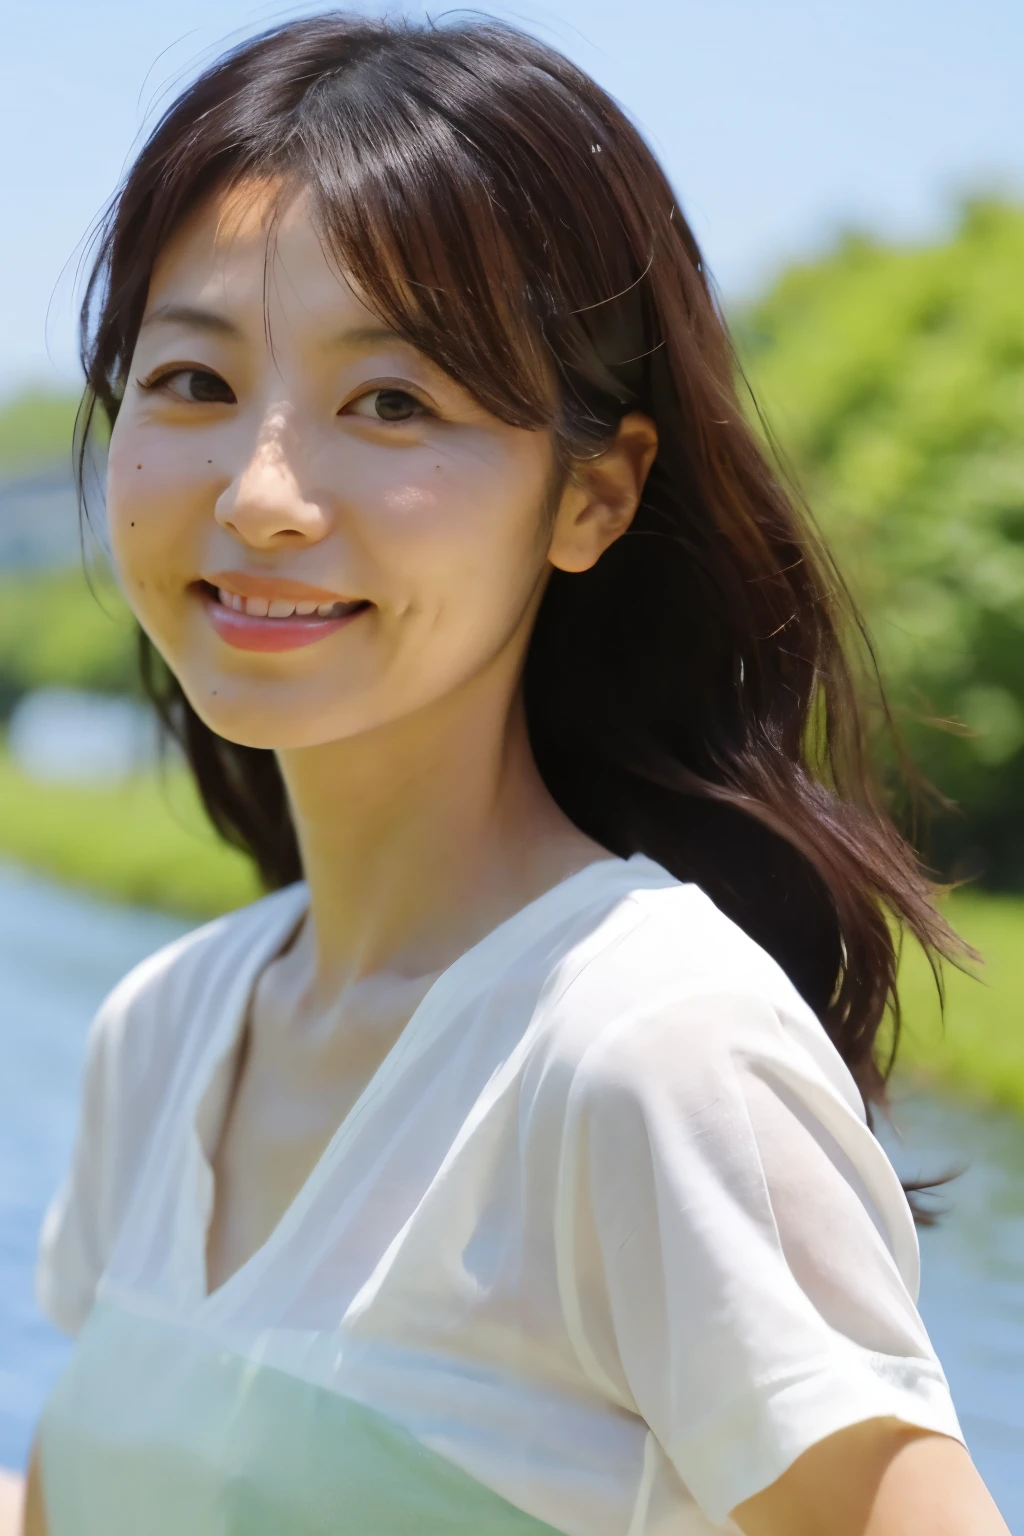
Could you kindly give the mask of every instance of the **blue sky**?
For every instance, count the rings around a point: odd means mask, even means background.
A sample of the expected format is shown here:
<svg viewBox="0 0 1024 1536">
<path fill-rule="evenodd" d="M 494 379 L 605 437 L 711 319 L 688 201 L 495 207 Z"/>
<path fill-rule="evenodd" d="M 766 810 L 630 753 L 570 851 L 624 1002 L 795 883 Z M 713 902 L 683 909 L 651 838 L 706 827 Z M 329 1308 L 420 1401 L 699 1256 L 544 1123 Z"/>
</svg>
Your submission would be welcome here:
<svg viewBox="0 0 1024 1536">
<path fill-rule="evenodd" d="M 893 238 L 929 238 L 943 229 L 959 194 L 976 188 L 1002 188 L 1024 198 L 1024 117 L 1018 92 L 1024 58 L 1024 4 L 1019 0 L 551 0 L 484 0 L 473 9 L 517 21 L 559 47 L 594 75 L 630 112 L 664 161 L 726 298 L 752 293 L 787 261 L 822 249 L 842 226 L 859 225 Z M 5 20 L 0 73 L 0 189 L 5 217 L 0 250 L 0 394 L 30 380 L 50 384 L 74 380 L 76 276 L 83 237 L 115 185 L 139 134 L 169 93 L 229 41 L 291 16 L 326 8 L 223 0 L 90 0 L 15 0 Z M 424 5 L 363 2 L 358 10 L 421 15 Z"/>
</svg>

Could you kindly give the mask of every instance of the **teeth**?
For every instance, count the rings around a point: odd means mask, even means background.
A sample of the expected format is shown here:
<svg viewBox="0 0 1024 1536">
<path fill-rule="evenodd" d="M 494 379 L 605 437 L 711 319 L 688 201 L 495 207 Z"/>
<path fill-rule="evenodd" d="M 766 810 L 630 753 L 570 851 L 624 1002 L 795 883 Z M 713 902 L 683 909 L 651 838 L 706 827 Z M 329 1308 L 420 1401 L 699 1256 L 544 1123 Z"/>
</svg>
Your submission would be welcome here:
<svg viewBox="0 0 1024 1536">
<path fill-rule="evenodd" d="M 241 597 L 233 594 L 224 589 L 218 589 L 218 596 L 219 600 L 222 605 L 235 611 L 241 612 L 245 611 L 245 602 Z"/>
<path fill-rule="evenodd" d="M 341 600 L 319 603 L 309 600 L 297 601 L 289 599 L 279 599 L 269 600 L 257 597 L 243 597 L 223 589 L 218 589 L 218 597 L 222 605 L 234 611 L 256 617 L 268 617 L 272 619 L 285 619 L 293 616 L 308 617 L 315 615 L 323 619 L 341 617 L 359 605 Z"/>
</svg>

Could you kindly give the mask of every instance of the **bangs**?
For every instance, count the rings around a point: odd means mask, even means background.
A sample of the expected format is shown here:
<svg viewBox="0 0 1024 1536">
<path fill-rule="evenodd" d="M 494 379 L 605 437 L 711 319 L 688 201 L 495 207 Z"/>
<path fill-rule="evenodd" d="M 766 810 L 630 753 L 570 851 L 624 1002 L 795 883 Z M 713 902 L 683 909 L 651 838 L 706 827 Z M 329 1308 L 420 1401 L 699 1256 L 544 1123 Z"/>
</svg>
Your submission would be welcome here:
<svg viewBox="0 0 1024 1536">
<path fill-rule="evenodd" d="M 283 200 L 304 189 L 324 249 L 382 321 L 441 367 L 497 417 L 520 428 L 553 428 L 570 453 L 587 452 L 608 439 L 625 410 L 645 402 L 646 361 L 660 344 L 653 302 L 645 286 L 654 246 L 653 215 L 668 229 L 672 206 L 663 180 L 641 187 L 616 160 L 614 137 L 599 111 L 553 72 L 543 52 L 524 70 L 518 39 L 514 100 L 503 55 L 514 45 L 502 28 L 479 25 L 461 32 L 457 46 L 447 51 L 443 29 L 422 35 L 410 30 L 386 47 L 364 23 L 340 51 L 335 67 L 306 71 L 301 55 L 277 76 L 257 45 L 224 65 L 235 73 L 232 91 L 217 93 L 217 69 L 192 91 L 212 98 L 183 145 L 171 113 L 150 142 L 178 138 L 175 156 L 154 156 L 164 218 L 147 218 L 149 236 L 164 241 L 202 198 L 250 180 L 277 180 Z"/>
<path fill-rule="evenodd" d="M 605 445 L 627 409 L 648 409 L 669 384 L 659 349 L 665 345 L 651 273 L 660 258 L 678 271 L 680 250 L 692 238 L 677 220 L 671 189 L 635 131 L 610 100 L 565 60 L 497 23 L 421 30 L 333 15 L 270 33 L 229 53 L 185 92 L 157 125 L 110 210 L 83 310 L 83 358 L 90 387 L 112 420 L 117 410 L 144 308 L 150 271 L 164 244 L 204 198 L 252 179 L 277 181 L 285 197 L 304 188 L 325 251 L 383 321 L 462 385 L 490 412 L 515 427 L 554 429 L 565 457 L 585 455 Z M 695 246 L 674 300 L 691 313 L 705 301 Z"/>
<path fill-rule="evenodd" d="M 497 214 L 495 201 L 482 169 L 446 122 L 428 114 L 388 115 L 386 125 L 347 111 L 339 118 L 334 100 L 320 101 L 313 99 L 304 115 L 288 180 L 304 184 L 310 194 L 312 215 L 326 249 L 340 269 L 353 279 L 364 301 L 388 325 L 460 383 L 492 413 L 512 425 L 535 429 L 555 425 L 558 412 L 552 355 L 543 336 L 545 316 Z"/>
</svg>

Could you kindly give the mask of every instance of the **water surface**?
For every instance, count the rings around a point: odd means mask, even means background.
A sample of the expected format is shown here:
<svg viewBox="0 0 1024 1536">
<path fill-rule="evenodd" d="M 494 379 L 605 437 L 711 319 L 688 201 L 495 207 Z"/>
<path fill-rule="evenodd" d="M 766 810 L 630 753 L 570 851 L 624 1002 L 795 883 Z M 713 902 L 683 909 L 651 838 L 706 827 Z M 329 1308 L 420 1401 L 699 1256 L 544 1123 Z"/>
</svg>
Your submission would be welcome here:
<svg viewBox="0 0 1024 1536">
<path fill-rule="evenodd" d="M 882 1130 L 881 1138 L 902 1178 L 934 1177 L 954 1166 L 968 1165 L 965 1172 L 933 1197 L 949 1212 L 937 1227 L 919 1230 L 922 1261 L 921 1312 L 950 1384 L 969 1449 L 1015 1536 L 1024 1536 L 1024 1118 L 1010 1113 L 901 1090 L 893 1094 L 901 1140 Z"/>
</svg>

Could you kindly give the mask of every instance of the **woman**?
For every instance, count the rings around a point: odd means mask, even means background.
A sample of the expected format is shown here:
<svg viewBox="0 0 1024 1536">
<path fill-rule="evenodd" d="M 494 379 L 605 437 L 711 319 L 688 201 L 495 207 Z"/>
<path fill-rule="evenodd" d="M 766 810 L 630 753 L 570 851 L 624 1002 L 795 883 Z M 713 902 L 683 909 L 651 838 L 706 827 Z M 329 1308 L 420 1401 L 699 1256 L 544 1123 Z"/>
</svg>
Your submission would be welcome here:
<svg viewBox="0 0 1024 1536">
<path fill-rule="evenodd" d="M 562 58 L 510 29 L 476 24 L 417 30 L 331 15 L 286 25 L 227 54 L 171 107 L 133 166 L 109 216 L 85 314 L 89 394 L 112 423 L 107 510 L 118 572 L 146 636 L 147 678 L 222 834 L 251 852 L 273 894 L 160 952 L 117 987 L 94 1024 L 75 1163 L 43 1231 L 39 1293 L 52 1318 L 81 1337 L 42 1422 L 27 1526 L 52 1534 L 330 1532 L 636 1536 L 640 1533 L 996 1533 L 1005 1529 L 964 1448 L 947 1384 L 917 1313 L 918 1251 L 912 1210 L 868 1120 L 886 1092 L 873 1044 L 895 974 L 889 914 L 933 951 L 952 948 L 922 875 L 869 787 L 829 570 L 743 421 L 728 344 L 693 239 L 651 154 L 609 98 Z"/>
</svg>

